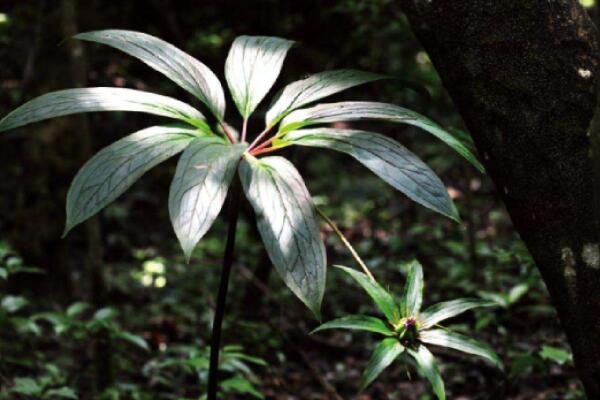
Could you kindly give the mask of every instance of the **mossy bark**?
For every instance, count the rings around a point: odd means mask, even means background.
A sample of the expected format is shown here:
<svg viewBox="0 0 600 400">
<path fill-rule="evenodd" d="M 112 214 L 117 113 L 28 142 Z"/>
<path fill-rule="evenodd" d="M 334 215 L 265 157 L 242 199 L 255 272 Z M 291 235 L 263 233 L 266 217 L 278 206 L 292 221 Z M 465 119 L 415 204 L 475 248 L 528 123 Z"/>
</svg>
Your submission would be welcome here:
<svg viewBox="0 0 600 400">
<path fill-rule="evenodd" d="M 399 0 L 417 37 L 429 54 L 444 84 L 473 136 L 484 163 L 507 207 L 515 226 L 531 252 L 547 286 L 573 350 L 576 366 L 589 398 L 600 399 L 600 237 L 595 214 L 594 165 L 588 131 L 595 109 L 595 83 L 598 73 L 599 47 L 597 31 L 589 17 L 576 0 Z"/>
</svg>

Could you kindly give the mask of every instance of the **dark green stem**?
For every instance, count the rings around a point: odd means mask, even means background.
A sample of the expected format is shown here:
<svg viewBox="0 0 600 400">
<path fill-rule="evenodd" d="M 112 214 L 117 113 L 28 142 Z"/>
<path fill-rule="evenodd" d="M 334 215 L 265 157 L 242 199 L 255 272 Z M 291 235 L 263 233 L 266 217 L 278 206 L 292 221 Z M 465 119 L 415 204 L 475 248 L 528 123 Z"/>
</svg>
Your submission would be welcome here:
<svg viewBox="0 0 600 400">
<path fill-rule="evenodd" d="M 218 391 L 218 373 L 222 323 L 224 315 L 228 288 L 229 278 L 234 258 L 234 252 L 237 223 L 240 205 L 240 184 L 238 178 L 236 177 L 229 194 L 228 221 L 228 229 L 226 245 L 223 260 L 220 283 L 215 313 L 213 323 L 212 332 L 208 383 L 207 400 L 216 400 Z"/>
</svg>

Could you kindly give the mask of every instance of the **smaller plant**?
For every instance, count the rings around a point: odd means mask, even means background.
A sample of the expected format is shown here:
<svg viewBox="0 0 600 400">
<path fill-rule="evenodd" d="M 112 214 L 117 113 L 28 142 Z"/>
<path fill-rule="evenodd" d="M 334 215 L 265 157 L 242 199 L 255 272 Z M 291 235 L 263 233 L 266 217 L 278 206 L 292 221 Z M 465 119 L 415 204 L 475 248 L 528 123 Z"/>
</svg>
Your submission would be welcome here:
<svg viewBox="0 0 600 400">
<path fill-rule="evenodd" d="M 194 376 L 198 379 L 201 389 L 207 386 L 210 357 L 210 348 L 207 346 L 199 348 L 195 346 L 182 345 L 170 347 L 166 353 L 148 362 L 143 370 L 145 375 L 151 377 L 154 382 L 175 391 L 179 389 L 173 388 L 173 383 L 177 381 L 177 377 L 181 377 L 182 372 L 187 376 Z M 252 369 L 257 366 L 266 367 L 266 363 L 263 359 L 246 354 L 242 346 L 238 345 L 225 345 L 220 353 L 219 362 L 219 373 L 225 376 L 221 383 L 222 395 L 218 398 L 227 398 L 236 394 L 259 399 L 265 398 L 256 388 L 256 384 L 260 384 L 260 380 Z M 199 398 L 206 399 L 206 394 Z"/>
<path fill-rule="evenodd" d="M 444 384 L 435 359 L 426 345 L 445 347 L 481 357 L 503 370 L 502 362 L 496 353 L 486 344 L 452 331 L 437 328 L 439 323 L 474 308 L 481 307 L 494 306 L 495 303 L 473 298 L 463 298 L 434 304 L 421 313 L 424 286 L 422 266 L 416 260 L 408 264 L 408 274 L 407 283 L 398 304 L 391 294 L 372 278 L 365 274 L 347 267 L 336 266 L 352 277 L 367 293 L 373 300 L 378 308 L 385 316 L 387 320 L 365 315 L 352 315 L 333 320 L 319 326 L 312 333 L 330 329 L 344 329 L 370 331 L 386 337 L 377 345 L 362 377 L 361 391 L 376 379 L 378 375 L 401 355 L 408 355 L 414 360 L 421 375 L 429 381 L 438 399 L 445 400 Z"/>
<path fill-rule="evenodd" d="M 78 396 L 72 388 L 67 385 L 68 378 L 55 364 L 46 364 L 44 373 L 37 377 L 19 377 L 14 379 L 14 384 L 10 389 L 10 394 L 5 394 L 9 397 L 0 396 L 3 399 L 11 399 L 15 396 L 28 396 L 25 398 L 30 398 L 43 400 L 72 399 L 78 400 Z"/>
</svg>

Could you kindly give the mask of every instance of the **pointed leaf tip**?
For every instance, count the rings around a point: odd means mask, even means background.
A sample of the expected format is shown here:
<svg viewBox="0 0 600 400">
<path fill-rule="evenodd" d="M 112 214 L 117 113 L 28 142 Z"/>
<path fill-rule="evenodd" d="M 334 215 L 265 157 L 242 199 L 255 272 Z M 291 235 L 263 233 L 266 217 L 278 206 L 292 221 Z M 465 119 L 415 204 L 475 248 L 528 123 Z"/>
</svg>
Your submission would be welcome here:
<svg viewBox="0 0 600 400">
<path fill-rule="evenodd" d="M 219 213 L 225 201 L 229 186 L 246 145 L 240 144 L 231 145 L 215 137 L 198 137 L 189 144 L 183 153 L 177 165 L 176 172 L 170 187 L 169 198 L 169 211 L 173 227 L 186 257 L 189 261 L 195 247 L 212 225 Z"/>
<path fill-rule="evenodd" d="M 295 42 L 277 37 L 257 36 L 239 36 L 234 41 L 230 49 L 225 66 L 225 76 L 234 102 L 243 118 L 248 118 L 271 88 L 278 77 L 287 53 Z"/>
<path fill-rule="evenodd" d="M 408 272 L 407 279 L 401 299 L 401 308 L 403 317 L 413 317 L 419 314 L 422 303 L 424 282 L 423 277 L 423 270 L 421 264 L 416 260 L 412 260 L 408 265 Z"/>
<path fill-rule="evenodd" d="M 285 135 L 285 140 L 291 144 L 313 147 L 330 149 L 348 154 L 361 163 L 391 186 L 403 193 L 412 200 L 443 215 L 454 219 L 458 218 L 456 207 L 453 203 L 444 184 L 431 168 L 406 148 L 396 141 L 381 134 L 373 132 L 348 129 L 320 128 L 295 130 Z"/>
<path fill-rule="evenodd" d="M 115 142 L 101 150 L 86 162 L 76 175 L 68 191 L 66 205 L 66 220 L 64 236 L 75 226 L 93 216 L 121 195 L 149 170 L 155 166 L 181 151 L 194 139 L 195 129 L 190 127 L 170 126 L 155 126 L 138 131 Z"/>
<path fill-rule="evenodd" d="M 369 362 L 362 375 L 360 389 L 362 391 L 376 379 L 381 373 L 384 370 L 395 361 L 397 357 L 405 351 L 405 347 L 395 338 L 387 338 L 380 342 L 376 347 Z"/>
<path fill-rule="evenodd" d="M 351 268 L 336 265 L 336 267 L 342 270 L 353 278 L 367 293 L 375 303 L 377 307 L 386 317 L 390 322 L 395 323 L 400 319 L 400 310 L 390 293 L 378 283 L 372 280 L 365 274 Z"/>
<path fill-rule="evenodd" d="M 349 101 L 333 103 L 319 104 L 310 108 L 296 110 L 286 116 L 281 122 L 280 131 L 285 132 L 302 127 L 316 124 L 371 119 L 407 124 L 415 126 L 428 132 L 444 142 L 472 164 L 479 170 L 483 168 L 471 150 L 455 137 L 433 121 L 426 117 L 411 110 L 393 104 L 376 102 Z"/>
<path fill-rule="evenodd" d="M 210 131 L 202 113 L 189 105 L 176 99 L 148 92 L 133 89 L 109 87 L 94 87 L 90 88 L 79 88 L 62 90 L 48 93 L 35 98 L 18 107 L 3 118 L 0 124 L 0 131 L 12 129 L 36 122 L 52 118 L 80 113 L 91 112 L 121 111 L 140 112 L 152 114 L 180 120 L 202 129 Z"/>
<path fill-rule="evenodd" d="M 326 278 L 326 260 L 325 247 L 320 235 L 319 225 L 311 197 L 300 174 L 289 161 L 281 157 L 266 157 L 258 160 L 250 158 L 241 160 L 239 171 L 243 189 L 256 214 L 258 229 L 270 259 L 281 278 L 290 289 L 314 314 L 320 320 L 320 306 L 324 295 Z"/>
<path fill-rule="evenodd" d="M 166 41 L 145 33 L 127 30 L 111 29 L 79 33 L 72 37 L 76 39 L 95 42 L 110 46 L 138 59 L 153 69 L 163 74 L 185 90 L 192 94 L 209 108 L 218 120 L 222 120 L 225 112 L 225 98 L 223 89 L 216 75 L 203 63 Z"/>
</svg>

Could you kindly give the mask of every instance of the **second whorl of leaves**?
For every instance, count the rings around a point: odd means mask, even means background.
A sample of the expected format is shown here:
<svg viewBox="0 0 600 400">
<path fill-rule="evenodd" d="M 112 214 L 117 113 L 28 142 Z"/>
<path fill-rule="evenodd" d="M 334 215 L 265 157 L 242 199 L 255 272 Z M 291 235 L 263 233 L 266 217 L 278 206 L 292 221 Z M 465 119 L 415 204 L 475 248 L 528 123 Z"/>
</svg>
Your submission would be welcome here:
<svg viewBox="0 0 600 400">
<path fill-rule="evenodd" d="M 83 166 L 75 178 L 67 196 L 67 219 L 65 232 L 94 215 L 123 193 L 148 170 L 177 153 L 182 152 L 169 193 L 169 210 L 174 229 L 188 260 L 197 244 L 209 229 L 220 212 L 235 173 L 239 171 L 244 191 L 256 213 L 260 232 L 271 260 L 285 283 L 314 313 L 318 315 L 325 288 L 326 258 L 311 197 L 299 173 L 290 162 L 280 157 L 255 157 L 262 153 L 293 145 L 327 148 L 349 154 L 392 186 L 422 205 L 451 218 L 458 219 L 458 214 L 441 181 L 431 169 L 401 144 L 377 133 L 317 127 L 331 122 L 370 119 L 415 125 L 441 139 L 478 168 L 482 167 L 467 147 L 428 118 L 393 104 L 370 102 L 340 102 L 301 108 L 325 97 L 358 85 L 390 77 L 356 70 L 337 70 L 321 72 L 285 86 L 266 113 L 265 131 L 250 145 L 240 141 L 234 131 L 225 121 L 225 97 L 223 87 L 214 73 L 203 63 L 167 42 L 145 33 L 121 30 L 104 30 L 77 34 L 75 39 L 105 44 L 133 56 L 164 75 L 197 98 L 217 122 L 212 126 L 201 111 L 179 100 L 149 92 L 122 88 L 80 88 L 63 90 L 43 95 L 24 104 L 0 120 L 0 132 L 50 118 L 85 112 L 114 111 L 142 112 L 168 118 L 179 123 L 153 126 L 131 134 L 100 151 Z M 275 37 L 241 36 L 234 40 L 225 64 L 225 75 L 235 106 L 244 120 L 243 137 L 247 120 L 256 109 L 276 81 L 287 53 L 295 42 Z M 271 138 L 265 135 L 273 130 Z"/>
</svg>

